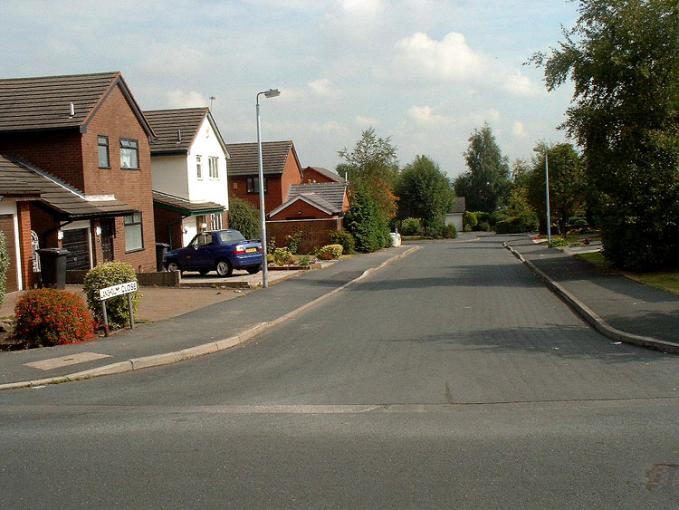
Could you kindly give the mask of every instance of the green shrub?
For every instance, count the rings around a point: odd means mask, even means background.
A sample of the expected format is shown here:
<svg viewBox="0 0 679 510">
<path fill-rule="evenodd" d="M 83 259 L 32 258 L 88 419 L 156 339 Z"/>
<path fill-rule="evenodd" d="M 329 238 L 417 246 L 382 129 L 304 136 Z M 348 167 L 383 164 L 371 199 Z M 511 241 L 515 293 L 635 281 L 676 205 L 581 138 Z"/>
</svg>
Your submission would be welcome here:
<svg viewBox="0 0 679 510">
<path fill-rule="evenodd" d="M 489 223 L 485 221 L 481 221 L 477 226 L 477 230 L 480 231 L 489 232 L 491 229 L 491 227 Z"/>
<path fill-rule="evenodd" d="M 419 218 L 408 217 L 404 219 L 401 223 L 400 234 L 407 236 L 420 235 L 422 232 L 422 227 L 421 222 Z"/>
<path fill-rule="evenodd" d="M 4 302 L 4 298 L 6 293 L 6 282 L 7 270 L 9 266 L 9 259 L 7 251 L 6 241 L 4 233 L 0 230 L 0 305 Z"/>
<path fill-rule="evenodd" d="M 307 255 L 303 255 L 298 259 L 297 264 L 300 266 L 306 267 L 310 266 L 311 262 L 311 257 Z"/>
<path fill-rule="evenodd" d="M 276 248 L 272 255 L 274 263 L 279 266 L 283 266 L 292 263 L 294 259 L 293 255 L 289 249 L 285 248 Z"/>
<path fill-rule="evenodd" d="M 443 237 L 447 239 L 455 239 L 457 236 L 457 231 L 455 225 L 451 224 L 445 225 Z"/>
<path fill-rule="evenodd" d="M 478 219 L 476 213 L 469 211 L 465 211 L 463 215 L 463 223 L 465 227 L 470 227 L 470 231 L 474 229 L 478 223 Z M 464 230 L 467 231 L 469 230 Z"/>
<path fill-rule="evenodd" d="M 552 238 L 552 240 L 549 244 L 549 247 L 555 247 L 555 248 L 568 246 L 567 245 L 567 240 L 559 237 Z"/>
<path fill-rule="evenodd" d="M 342 245 L 343 249 L 343 253 L 347 254 L 355 252 L 355 240 L 352 234 L 344 230 L 340 230 L 338 231 L 332 231 L 329 237 L 332 244 L 338 244 Z"/>
<path fill-rule="evenodd" d="M 93 337 L 94 327 L 94 319 L 83 298 L 75 293 L 54 289 L 39 289 L 28 291 L 20 298 L 15 307 L 15 324 L 14 336 L 27 342 L 28 347 L 49 346 L 70 343 L 76 343 Z"/>
<path fill-rule="evenodd" d="M 103 324 L 103 317 L 101 309 L 101 303 L 98 299 L 100 289 L 137 280 L 135 272 L 132 266 L 126 263 L 118 261 L 113 261 L 98 265 L 90 270 L 84 278 L 84 290 L 86 294 L 88 304 L 99 324 Z M 106 300 L 106 307 L 108 320 L 110 328 L 122 328 L 129 322 L 128 295 L 122 295 Z M 132 296 L 133 310 L 136 317 L 141 294 L 136 291 Z"/>
<path fill-rule="evenodd" d="M 293 254 L 297 254 L 298 252 L 299 246 L 303 236 L 303 232 L 299 231 L 298 231 L 286 236 L 287 247 L 289 251 Z"/>
<path fill-rule="evenodd" d="M 569 219 L 567 224 L 569 228 L 578 229 L 586 229 L 590 226 L 586 218 L 581 216 L 578 216 L 569 218 Z"/>
<path fill-rule="evenodd" d="M 229 228 L 237 230 L 247 239 L 259 239 L 261 236 L 259 216 L 259 211 L 248 202 L 234 197 L 229 197 Z"/>
<path fill-rule="evenodd" d="M 343 251 L 342 245 L 338 244 L 332 244 L 321 247 L 317 252 L 317 257 L 322 260 L 327 260 L 338 259 L 342 255 Z"/>
<path fill-rule="evenodd" d="M 384 247 L 389 246 L 391 242 L 389 224 L 389 220 L 381 210 L 377 203 L 368 190 L 359 187 L 352 195 L 351 200 L 351 206 L 345 217 L 345 225 L 348 231 L 354 236 L 356 243 L 356 250 L 363 252 L 372 252 Z"/>
</svg>

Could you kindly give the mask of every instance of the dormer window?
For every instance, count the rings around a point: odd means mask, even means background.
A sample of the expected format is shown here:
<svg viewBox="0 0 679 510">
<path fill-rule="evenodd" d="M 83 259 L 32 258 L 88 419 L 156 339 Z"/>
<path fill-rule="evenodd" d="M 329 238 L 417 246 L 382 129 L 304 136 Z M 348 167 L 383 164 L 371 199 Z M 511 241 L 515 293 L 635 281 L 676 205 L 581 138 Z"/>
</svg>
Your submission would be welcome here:
<svg viewBox="0 0 679 510">
<path fill-rule="evenodd" d="M 120 138 L 120 167 L 123 169 L 139 169 L 138 146 L 138 141 L 133 139 Z"/>
<path fill-rule="evenodd" d="M 97 137 L 98 147 L 98 168 L 110 168 L 109 147 L 109 140 L 107 136 L 100 135 Z"/>
</svg>

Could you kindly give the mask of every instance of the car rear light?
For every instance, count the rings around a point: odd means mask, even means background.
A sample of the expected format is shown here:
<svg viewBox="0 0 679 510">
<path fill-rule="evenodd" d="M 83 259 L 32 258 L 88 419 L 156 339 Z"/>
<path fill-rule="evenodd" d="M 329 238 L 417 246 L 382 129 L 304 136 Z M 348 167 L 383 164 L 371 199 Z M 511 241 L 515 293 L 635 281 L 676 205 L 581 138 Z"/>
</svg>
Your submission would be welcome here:
<svg viewBox="0 0 679 510">
<path fill-rule="evenodd" d="M 245 246 L 241 245 L 238 245 L 234 248 L 233 253 L 233 254 L 240 255 L 242 255 L 246 253 L 246 249 Z"/>
</svg>

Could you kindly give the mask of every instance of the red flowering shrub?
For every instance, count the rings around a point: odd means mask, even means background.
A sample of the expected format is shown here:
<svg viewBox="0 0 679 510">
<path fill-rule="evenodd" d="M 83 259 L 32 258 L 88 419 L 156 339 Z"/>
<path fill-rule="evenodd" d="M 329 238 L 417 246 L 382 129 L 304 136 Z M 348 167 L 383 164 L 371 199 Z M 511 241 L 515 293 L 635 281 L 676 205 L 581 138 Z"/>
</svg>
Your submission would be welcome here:
<svg viewBox="0 0 679 510">
<path fill-rule="evenodd" d="M 93 317 L 83 298 L 75 293 L 53 289 L 28 290 L 20 299 L 15 306 L 15 318 L 16 324 L 14 333 L 15 337 L 26 341 L 29 346 L 47 346 L 70 343 L 76 343 L 93 337 L 94 327 Z"/>
</svg>

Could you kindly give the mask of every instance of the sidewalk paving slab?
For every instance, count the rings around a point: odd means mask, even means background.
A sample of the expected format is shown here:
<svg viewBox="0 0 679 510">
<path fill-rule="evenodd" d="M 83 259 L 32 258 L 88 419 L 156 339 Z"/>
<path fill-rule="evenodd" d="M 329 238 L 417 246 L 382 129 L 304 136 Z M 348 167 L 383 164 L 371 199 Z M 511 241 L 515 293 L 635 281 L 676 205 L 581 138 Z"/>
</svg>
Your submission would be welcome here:
<svg viewBox="0 0 679 510">
<path fill-rule="evenodd" d="M 679 344 L 679 296 L 632 280 L 612 271 L 604 271 L 585 261 L 554 248 L 534 244 L 528 239 L 509 240 L 508 245 L 598 315 L 614 328 L 633 335 L 655 338 L 667 342 Z"/>
<path fill-rule="evenodd" d="M 263 323 L 273 322 L 361 276 L 365 271 L 377 267 L 391 259 L 412 250 L 412 246 L 404 246 L 346 259 L 322 270 L 309 271 L 270 288 L 252 291 L 238 298 L 214 304 L 164 321 L 141 325 L 134 330 L 122 330 L 109 337 L 79 344 L 58 346 L 20 351 L 0 352 L 0 385 L 15 382 L 57 377 L 150 356 L 185 350 L 235 337 Z M 25 366 L 29 363 L 83 352 L 104 354 L 110 357 L 74 365 L 58 367 L 48 371 L 43 371 Z"/>
</svg>

